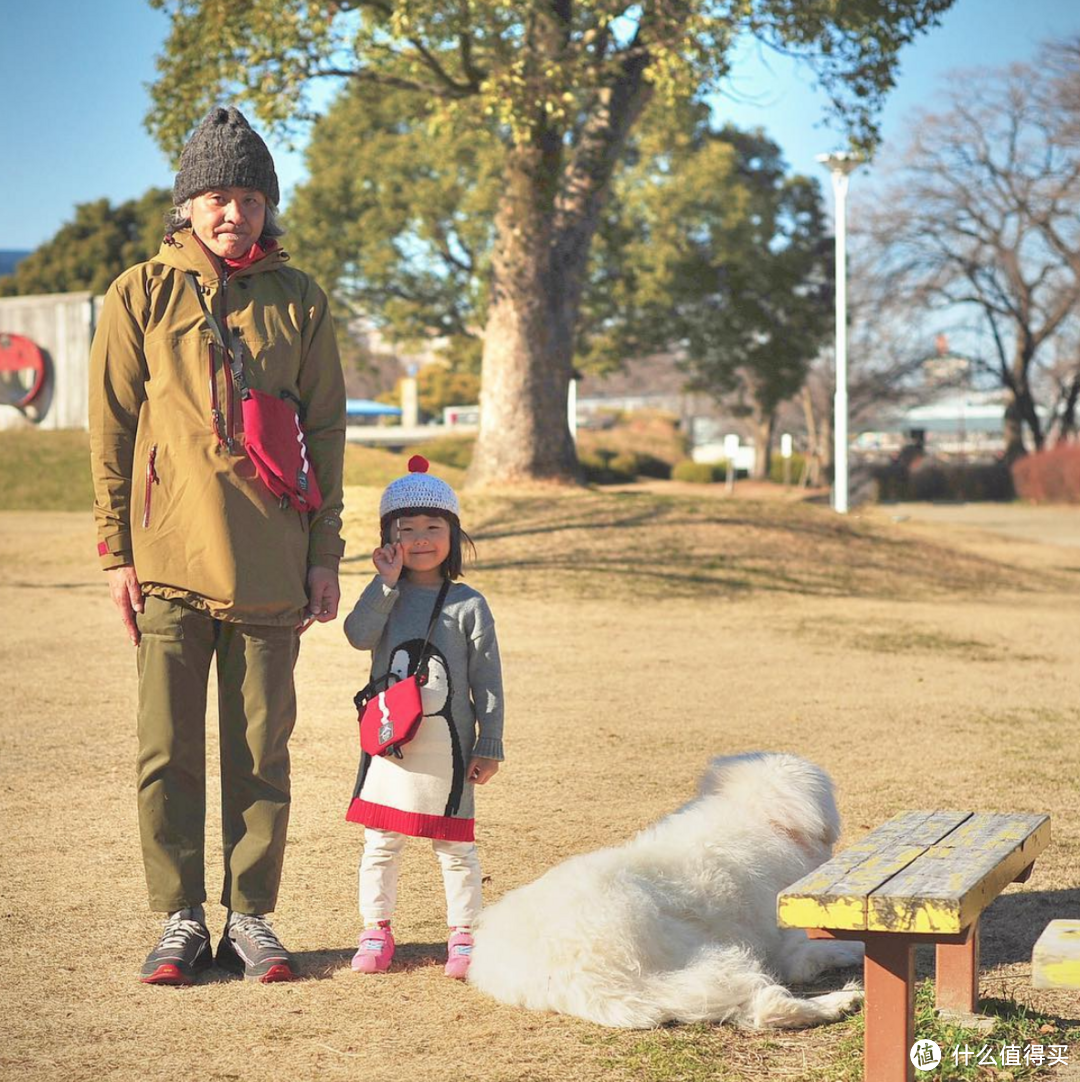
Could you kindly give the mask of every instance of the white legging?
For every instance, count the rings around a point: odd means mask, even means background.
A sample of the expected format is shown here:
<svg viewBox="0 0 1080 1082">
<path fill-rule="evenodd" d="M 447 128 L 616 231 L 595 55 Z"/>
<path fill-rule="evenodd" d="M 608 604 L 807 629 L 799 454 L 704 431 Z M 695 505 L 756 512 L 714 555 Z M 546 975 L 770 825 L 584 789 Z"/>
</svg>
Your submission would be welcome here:
<svg viewBox="0 0 1080 1082">
<path fill-rule="evenodd" d="M 409 835 L 366 827 L 364 849 L 359 868 L 359 906 L 362 919 L 367 923 L 392 919 L 396 903 L 401 857 Z M 447 921 L 449 928 L 471 926 L 479 916 L 482 906 L 481 872 L 476 845 L 472 842 L 458 842 L 433 839 L 432 844 L 441 866 L 447 907 Z"/>
</svg>

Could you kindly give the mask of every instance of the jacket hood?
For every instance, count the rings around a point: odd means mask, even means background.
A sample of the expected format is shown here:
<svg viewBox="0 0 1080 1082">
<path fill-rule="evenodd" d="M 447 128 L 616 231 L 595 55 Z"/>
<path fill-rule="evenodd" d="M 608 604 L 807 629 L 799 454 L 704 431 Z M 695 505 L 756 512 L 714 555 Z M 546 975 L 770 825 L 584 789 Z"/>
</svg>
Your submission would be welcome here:
<svg viewBox="0 0 1080 1082">
<path fill-rule="evenodd" d="M 177 269 L 184 273 L 193 272 L 206 281 L 219 280 L 222 276 L 222 264 L 210 255 L 198 241 L 190 229 L 182 229 L 164 238 L 157 254 L 152 261 Z M 279 247 L 266 253 L 264 257 L 251 265 L 231 272 L 229 278 L 276 269 L 288 261 L 288 255 Z"/>
</svg>

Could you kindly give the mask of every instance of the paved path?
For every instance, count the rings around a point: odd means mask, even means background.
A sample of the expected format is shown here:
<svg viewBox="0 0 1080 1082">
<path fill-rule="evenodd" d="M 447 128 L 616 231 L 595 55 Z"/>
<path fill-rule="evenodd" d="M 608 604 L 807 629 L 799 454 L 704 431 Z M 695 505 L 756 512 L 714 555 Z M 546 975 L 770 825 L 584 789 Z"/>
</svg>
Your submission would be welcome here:
<svg viewBox="0 0 1080 1082">
<path fill-rule="evenodd" d="M 987 503 L 955 504 L 902 503 L 894 505 L 880 505 L 880 509 L 898 521 L 906 520 L 962 526 L 1026 541 L 1080 548 L 1080 508 L 1071 505 L 1035 506 L 1018 503 L 1005 504 Z"/>
</svg>

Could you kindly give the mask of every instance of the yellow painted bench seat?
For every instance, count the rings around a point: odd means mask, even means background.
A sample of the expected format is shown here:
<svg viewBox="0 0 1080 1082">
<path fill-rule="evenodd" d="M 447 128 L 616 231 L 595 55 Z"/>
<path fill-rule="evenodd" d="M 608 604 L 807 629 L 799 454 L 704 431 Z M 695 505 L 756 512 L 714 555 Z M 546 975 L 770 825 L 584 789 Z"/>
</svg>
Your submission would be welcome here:
<svg viewBox="0 0 1080 1082">
<path fill-rule="evenodd" d="M 1050 841 L 1050 819 L 1044 815 L 1006 815 L 966 812 L 922 811 L 901 813 L 789 887 L 778 897 L 778 922 L 785 927 L 920 933 L 959 933 L 971 925 L 1003 888 L 1028 868 Z"/>
</svg>

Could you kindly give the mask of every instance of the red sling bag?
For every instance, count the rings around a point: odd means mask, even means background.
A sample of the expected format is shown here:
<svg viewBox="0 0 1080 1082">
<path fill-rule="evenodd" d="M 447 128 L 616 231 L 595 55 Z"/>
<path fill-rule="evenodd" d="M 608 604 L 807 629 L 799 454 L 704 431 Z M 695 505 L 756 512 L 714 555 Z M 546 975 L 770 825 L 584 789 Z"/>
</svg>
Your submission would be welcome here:
<svg viewBox="0 0 1080 1082">
<path fill-rule="evenodd" d="M 194 275 L 189 272 L 184 278 L 197 297 L 213 337 L 229 368 L 232 381 L 240 397 L 245 449 L 260 480 L 279 501 L 282 507 L 291 506 L 300 513 L 317 511 L 323 501 L 316 476 L 309 459 L 302 423 L 303 406 L 295 396 L 283 389 L 277 397 L 249 387 L 243 368 L 244 343 L 239 331 L 233 329 L 231 351 L 225 340 L 218 322 L 208 307 Z"/>
<path fill-rule="evenodd" d="M 401 747 L 415 737 L 423 717 L 421 689 L 428 680 L 427 653 L 433 631 L 443 606 L 450 584 L 450 579 L 444 579 L 431 614 L 424 643 L 418 658 L 415 672 L 400 679 L 390 672 L 369 682 L 354 698 L 358 713 L 361 749 L 371 756 L 392 755 L 403 759 Z M 378 690 L 380 685 L 386 685 L 383 690 Z"/>
</svg>

